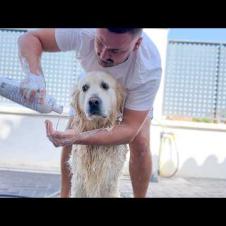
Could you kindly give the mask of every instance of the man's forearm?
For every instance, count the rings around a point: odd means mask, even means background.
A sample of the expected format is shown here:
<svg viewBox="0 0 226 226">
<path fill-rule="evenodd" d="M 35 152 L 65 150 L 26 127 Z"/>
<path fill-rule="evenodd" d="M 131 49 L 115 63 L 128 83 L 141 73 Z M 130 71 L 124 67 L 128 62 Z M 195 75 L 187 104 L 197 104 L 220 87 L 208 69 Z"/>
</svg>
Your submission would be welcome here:
<svg viewBox="0 0 226 226">
<path fill-rule="evenodd" d="M 42 46 L 40 42 L 36 37 L 29 33 L 27 33 L 19 37 L 18 41 L 18 45 L 19 57 L 21 61 L 23 68 L 23 60 L 25 59 L 29 66 L 29 69 L 31 73 L 39 75 L 42 74 L 41 61 L 41 55 L 43 50 Z"/>
<path fill-rule="evenodd" d="M 140 129 L 143 125 L 147 116 L 148 111 L 139 112 L 135 111 L 131 111 L 126 109 L 124 112 L 124 117 L 123 122 L 119 125 L 117 125 L 111 129 L 105 128 L 84 132 L 80 133 L 76 128 L 67 130 L 63 132 L 57 131 L 53 128 L 52 122 L 48 120 L 45 121 L 46 133 L 49 140 L 53 143 L 55 147 L 77 144 L 88 145 L 114 145 L 127 144 L 132 142 L 139 132 Z"/>
<path fill-rule="evenodd" d="M 135 136 L 136 132 L 135 130 L 125 125 L 121 124 L 122 125 L 118 125 L 111 129 L 105 129 L 107 128 L 100 129 L 84 132 L 79 135 L 78 139 L 76 139 L 75 144 L 94 145 L 114 145 L 125 144 L 130 143 Z"/>
</svg>

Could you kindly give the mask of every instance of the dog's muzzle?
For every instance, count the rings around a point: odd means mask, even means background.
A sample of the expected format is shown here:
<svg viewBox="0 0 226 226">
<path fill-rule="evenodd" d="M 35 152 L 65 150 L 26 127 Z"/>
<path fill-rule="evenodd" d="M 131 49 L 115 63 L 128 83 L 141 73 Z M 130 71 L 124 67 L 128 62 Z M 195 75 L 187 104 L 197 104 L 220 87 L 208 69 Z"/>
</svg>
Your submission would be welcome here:
<svg viewBox="0 0 226 226">
<path fill-rule="evenodd" d="M 90 98 L 88 102 L 88 111 L 90 116 L 94 115 L 98 116 L 102 116 L 101 109 L 102 102 L 100 98 L 96 96 L 94 96 Z"/>
</svg>

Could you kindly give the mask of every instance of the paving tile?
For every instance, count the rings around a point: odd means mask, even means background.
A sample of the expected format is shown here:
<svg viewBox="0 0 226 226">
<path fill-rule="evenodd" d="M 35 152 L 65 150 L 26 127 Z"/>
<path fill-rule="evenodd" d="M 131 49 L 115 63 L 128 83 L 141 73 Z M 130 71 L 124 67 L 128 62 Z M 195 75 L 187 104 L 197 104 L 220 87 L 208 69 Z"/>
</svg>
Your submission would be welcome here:
<svg viewBox="0 0 226 226">
<path fill-rule="evenodd" d="M 183 178 L 179 177 L 167 178 L 159 177 L 157 182 L 151 181 L 148 188 L 147 197 L 151 197 L 155 198 L 162 197 L 172 197 L 176 198 L 185 197 L 226 197 L 226 180 L 221 180 L 201 178 Z M 38 197 L 59 197 L 60 181 L 60 175 L 56 174 L 37 173 L 27 172 L 20 172 L 14 171 L 0 170 L 0 194 L 8 194 L 17 196 Z M 129 176 L 122 176 L 120 183 L 120 187 L 121 197 L 132 198 L 133 196 L 131 181 Z"/>
</svg>

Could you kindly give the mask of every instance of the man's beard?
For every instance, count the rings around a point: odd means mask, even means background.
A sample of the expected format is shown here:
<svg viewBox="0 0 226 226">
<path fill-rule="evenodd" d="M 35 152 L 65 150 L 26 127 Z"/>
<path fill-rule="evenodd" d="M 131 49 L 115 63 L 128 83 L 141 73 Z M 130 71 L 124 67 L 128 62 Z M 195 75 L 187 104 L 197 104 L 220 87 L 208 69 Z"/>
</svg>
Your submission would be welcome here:
<svg viewBox="0 0 226 226">
<path fill-rule="evenodd" d="M 113 60 L 110 59 L 106 61 L 101 60 L 98 55 L 98 62 L 101 66 L 106 67 L 111 67 L 115 65 Z"/>
<path fill-rule="evenodd" d="M 115 64 L 113 60 L 110 59 L 106 61 L 102 61 L 99 56 L 97 56 L 98 62 L 101 66 L 106 67 L 110 67 L 121 64 L 128 60 L 129 56 L 122 62 L 117 64 Z"/>
</svg>

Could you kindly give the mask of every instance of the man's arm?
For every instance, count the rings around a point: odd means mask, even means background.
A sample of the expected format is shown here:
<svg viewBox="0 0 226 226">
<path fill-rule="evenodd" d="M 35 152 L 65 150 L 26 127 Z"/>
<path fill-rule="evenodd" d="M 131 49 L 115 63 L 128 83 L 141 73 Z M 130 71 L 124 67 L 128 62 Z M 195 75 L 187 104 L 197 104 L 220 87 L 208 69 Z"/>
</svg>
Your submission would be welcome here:
<svg viewBox="0 0 226 226">
<path fill-rule="evenodd" d="M 30 68 L 31 73 L 38 75 L 42 74 L 41 63 L 41 55 L 43 51 L 53 52 L 60 51 L 57 45 L 55 38 L 55 29 L 39 29 L 41 30 L 31 31 L 26 33 L 19 37 L 18 42 L 18 47 L 20 60 L 23 58 L 25 58 Z"/>
<path fill-rule="evenodd" d="M 73 130 L 64 132 L 55 131 L 52 126 L 51 122 L 49 121 L 46 122 L 46 129 L 47 135 L 52 143 L 56 146 L 61 146 L 73 144 L 96 145 L 116 145 L 130 143 L 136 136 L 143 124 L 147 116 L 148 111 L 137 111 L 125 109 L 122 123 L 120 125 L 116 125 L 112 130 L 104 129 L 99 129 L 81 133 L 79 133 Z"/>
<path fill-rule="evenodd" d="M 82 133 L 81 133 L 79 137 L 75 143 L 78 144 L 89 144 L 93 145 L 98 144 L 113 144 L 113 145 L 129 143 L 135 138 L 139 131 L 148 113 L 148 111 L 137 111 L 126 109 L 125 108 L 124 114 L 124 118 L 121 124 L 116 126 L 111 129 L 113 130 L 99 129 L 95 130 Z"/>
<path fill-rule="evenodd" d="M 55 38 L 55 29 L 39 29 L 41 30 L 31 31 L 26 33 L 19 37 L 18 42 L 18 46 L 19 58 L 21 63 L 22 69 L 25 74 L 25 78 L 21 81 L 20 86 L 20 90 L 21 94 L 24 98 L 24 101 L 33 102 L 35 95 L 40 104 L 44 103 L 45 96 L 46 92 L 46 87 L 45 80 L 41 65 L 41 56 L 43 51 L 59 51 Z"/>
</svg>

